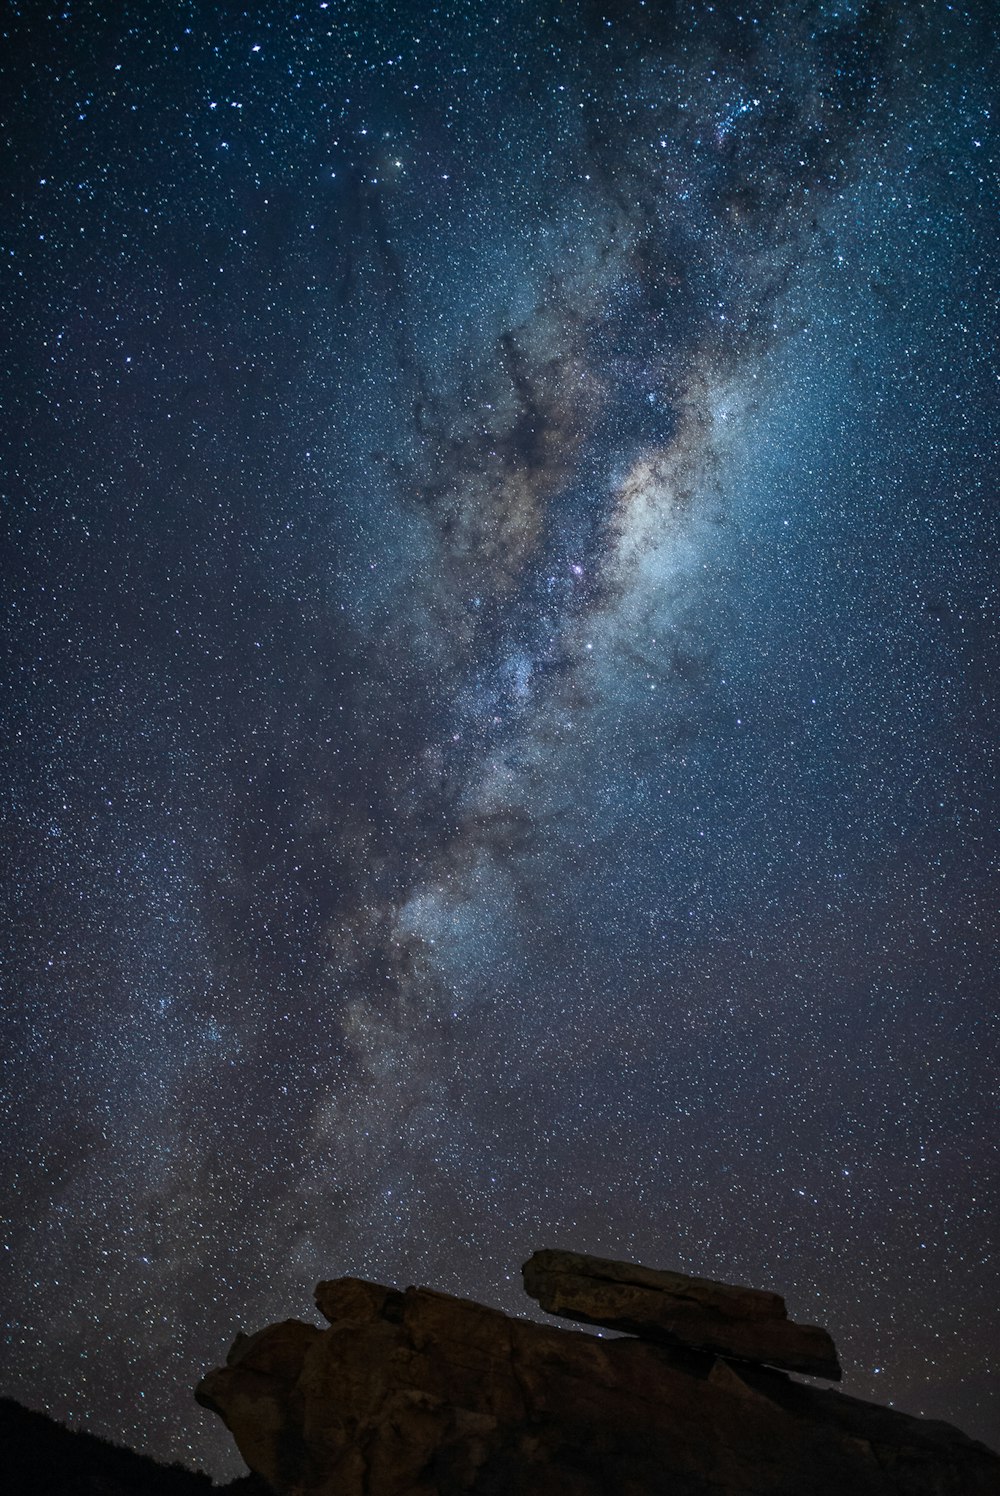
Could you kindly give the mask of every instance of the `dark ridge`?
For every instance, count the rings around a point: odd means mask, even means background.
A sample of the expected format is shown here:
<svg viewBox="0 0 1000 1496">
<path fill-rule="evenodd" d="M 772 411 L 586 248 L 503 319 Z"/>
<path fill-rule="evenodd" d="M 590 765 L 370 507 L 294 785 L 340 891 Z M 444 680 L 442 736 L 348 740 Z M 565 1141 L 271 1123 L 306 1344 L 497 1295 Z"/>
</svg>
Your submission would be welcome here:
<svg viewBox="0 0 1000 1496">
<path fill-rule="evenodd" d="M 11 1399 L 1 1398 L 0 1403 L 0 1445 L 5 1489 L 9 1496 L 204 1496 L 225 1491 L 226 1496 L 271 1496 L 271 1488 L 257 1475 L 248 1475 L 222 1486 L 215 1485 L 207 1474 L 175 1464 L 166 1465 L 87 1432 L 68 1429 L 44 1413 L 31 1410 Z"/>
</svg>

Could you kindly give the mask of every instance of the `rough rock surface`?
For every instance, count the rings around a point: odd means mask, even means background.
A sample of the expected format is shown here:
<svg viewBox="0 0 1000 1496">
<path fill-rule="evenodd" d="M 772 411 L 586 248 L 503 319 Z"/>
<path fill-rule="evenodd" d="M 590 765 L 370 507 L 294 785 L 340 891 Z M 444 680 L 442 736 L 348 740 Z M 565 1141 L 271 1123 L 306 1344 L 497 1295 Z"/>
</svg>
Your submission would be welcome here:
<svg viewBox="0 0 1000 1496">
<path fill-rule="evenodd" d="M 522 1268 L 525 1290 L 550 1314 L 655 1339 L 665 1339 L 726 1356 L 772 1365 L 790 1371 L 837 1380 L 842 1376 L 833 1341 L 823 1328 L 790 1322 L 783 1298 L 778 1294 L 566 1251 L 538 1250 Z"/>
<path fill-rule="evenodd" d="M 198 1400 L 226 1420 L 247 1463 L 284 1496 L 672 1496 L 923 1496 L 996 1496 L 1000 1489 L 1000 1458 L 955 1430 L 794 1382 L 785 1374 L 662 1343 L 614 1339 L 519 1320 L 474 1303 L 423 1289 L 394 1290 L 353 1278 L 319 1284 L 317 1302 L 330 1328 L 289 1321 L 236 1341 L 226 1367 L 209 1372 L 197 1389 Z"/>
</svg>

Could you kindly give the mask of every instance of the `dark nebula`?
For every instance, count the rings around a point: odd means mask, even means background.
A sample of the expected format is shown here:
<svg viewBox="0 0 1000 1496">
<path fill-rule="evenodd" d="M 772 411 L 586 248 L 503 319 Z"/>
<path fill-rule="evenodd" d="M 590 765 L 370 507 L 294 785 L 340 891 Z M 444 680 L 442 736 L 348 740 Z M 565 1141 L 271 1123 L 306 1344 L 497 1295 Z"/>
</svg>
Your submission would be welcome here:
<svg viewBox="0 0 1000 1496">
<path fill-rule="evenodd" d="M 829 1325 L 843 1353 L 848 1391 L 942 1418 L 997 1442 L 997 726 L 995 17 L 987 4 L 468 4 L 142 5 L 8 8 L 4 48 L 5 294 L 6 935 L 3 944 L 5 1393 L 93 1432 L 231 1476 L 240 1462 L 189 1390 L 240 1329 L 310 1311 L 312 1283 L 342 1273 L 435 1286 L 526 1313 L 516 1267 L 535 1246 L 561 1245 L 785 1291 L 794 1317 Z"/>
</svg>

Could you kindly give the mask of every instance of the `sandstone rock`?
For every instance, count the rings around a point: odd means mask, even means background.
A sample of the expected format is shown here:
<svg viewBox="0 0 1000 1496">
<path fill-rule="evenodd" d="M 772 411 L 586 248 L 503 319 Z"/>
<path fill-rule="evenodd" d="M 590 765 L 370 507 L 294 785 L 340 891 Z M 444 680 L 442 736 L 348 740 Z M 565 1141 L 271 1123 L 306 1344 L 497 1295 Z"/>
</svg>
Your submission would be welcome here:
<svg viewBox="0 0 1000 1496">
<path fill-rule="evenodd" d="M 395 1290 L 353 1278 L 321 1284 L 316 1294 L 329 1328 L 290 1321 L 239 1340 L 227 1366 L 207 1374 L 195 1396 L 226 1420 L 247 1463 L 282 1496 L 666 1496 L 935 1496 L 995 1496 L 1000 1487 L 1000 1458 L 947 1426 L 916 1419 L 790 1380 L 785 1374 L 662 1343 L 606 1338 L 516 1319 L 477 1304 L 424 1289 Z"/>
<path fill-rule="evenodd" d="M 298 1451 L 286 1448 L 290 1435 L 289 1408 L 296 1406 L 296 1388 L 307 1352 L 323 1335 L 318 1327 L 291 1319 L 263 1330 L 252 1336 L 238 1335 L 227 1356 L 226 1367 L 210 1371 L 199 1385 L 195 1395 L 203 1405 L 222 1411 L 215 1394 L 220 1393 L 226 1410 L 225 1420 L 232 1431 L 241 1430 L 236 1442 L 248 1466 L 278 1491 L 286 1489 L 285 1480 L 299 1465 Z"/>
<path fill-rule="evenodd" d="M 697 1349 L 837 1381 L 842 1376 L 833 1341 L 825 1329 L 790 1322 L 783 1298 L 778 1294 L 566 1251 L 537 1251 L 522 1268 L 525 1289 L 547 1312 L 561 1317 L 688 1346 Z"/>
</svg>

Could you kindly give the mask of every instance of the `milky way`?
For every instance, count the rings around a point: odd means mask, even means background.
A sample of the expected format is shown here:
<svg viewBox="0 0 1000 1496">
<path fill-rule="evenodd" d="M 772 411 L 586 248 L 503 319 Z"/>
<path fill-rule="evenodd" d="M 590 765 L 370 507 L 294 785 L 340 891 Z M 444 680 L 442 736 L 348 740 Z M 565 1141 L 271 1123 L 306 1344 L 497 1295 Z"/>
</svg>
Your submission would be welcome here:
<svg viewBox="0 0 1000 1496">
<path fill-rule="evenodd" d="M 78 1426 L 225 1474 L 240 1464 L 189 1389 L 240 1329 L 310 1312 L 313 1282 L 343 1273 L 437 1286 L 525 1313 L 516 1267 L 535 1246 L 563 1245 L 781 1290 L 795 1316 L 829 1325 L 844 1354 L 847 1389 L 999 1439 L 996 1417 L 996 978 L 996 533 L 991 407 L 996 324 L 990 8 L 917 5 L 339 5 L 223 10 L 192 1 L 171 13 L 138 4 L 11 17 L 6 67 L 9 206 L 4 231 L 8 653 L 4 1009 L 5 1391 Z"/>
</svg>

